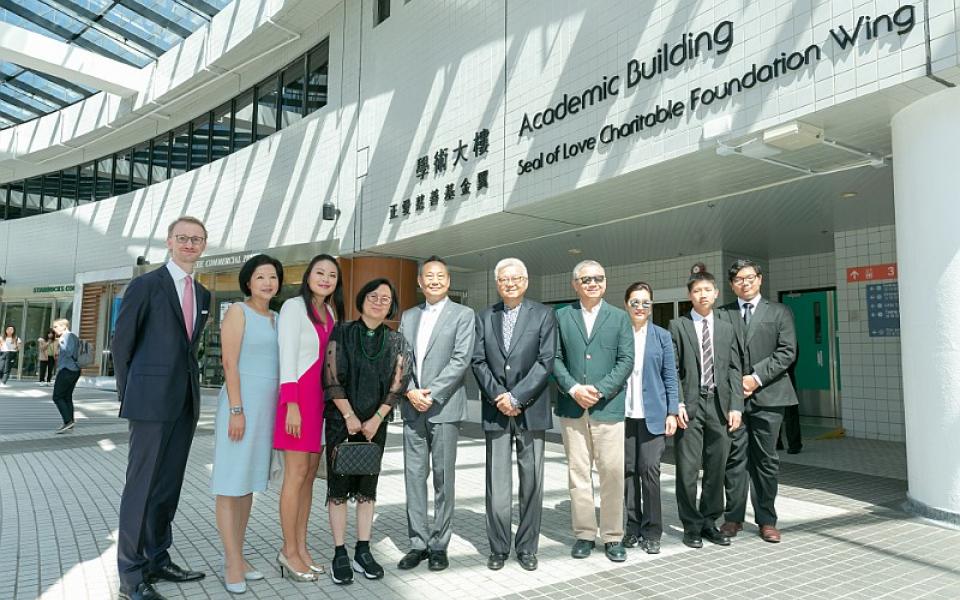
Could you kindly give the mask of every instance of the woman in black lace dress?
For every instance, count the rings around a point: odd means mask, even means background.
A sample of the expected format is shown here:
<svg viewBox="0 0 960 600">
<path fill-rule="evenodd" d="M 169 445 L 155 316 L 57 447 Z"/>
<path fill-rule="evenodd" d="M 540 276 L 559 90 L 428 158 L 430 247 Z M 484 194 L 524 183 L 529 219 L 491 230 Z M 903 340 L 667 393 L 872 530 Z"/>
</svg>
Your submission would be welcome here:
<svg viewBox="0 0 960 600">
<path fill-rule="evenodd" d="M 325 412 L 325 437 L 328 471 L 327 506 L 336 548 L 331 571 L 332 580 L 339 585 L 352 582 L 354 570 L 371 580 L 383 577 L 383 569 L 373 558 L 369 547 L 379 475 L 340 476 L 333 473 L 333 458 L 336 447 L 349 438 L 353 441 L 371 440 L 383 449 L 387 434 L 387 421 L 407 386 L 409 360 L 400 334 L 389 329 L 383 322 L 396 314 L 398 306 L 397 293 L 387 279 L 376 279 L 363 286 L 356 298 L 356 306 L 361 315 L 360 319 L 337 325 L 328 343 L 324 368 L 324 391 L 327 402 Z M 344 544 L 347 516 L 347 502 L 350 498 L 357 502 L 357 541 L 353 562 L 349 560 Z"/>
</svg>

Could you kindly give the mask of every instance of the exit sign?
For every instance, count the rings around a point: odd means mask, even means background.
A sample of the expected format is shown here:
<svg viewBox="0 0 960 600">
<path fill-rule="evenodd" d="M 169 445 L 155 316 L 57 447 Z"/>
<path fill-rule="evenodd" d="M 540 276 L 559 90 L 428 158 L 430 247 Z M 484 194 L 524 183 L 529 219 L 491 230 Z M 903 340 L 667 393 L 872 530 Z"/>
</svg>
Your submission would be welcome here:
<svg viewBox="0 0 960 600">
<path fill-rule="evenodd" d="M 847 268 L 846 275 L 847 283 L 855 283 L 897 279 L 897 263 L 885 263 L 883 264 L 867 265 Z"/>
</svg>

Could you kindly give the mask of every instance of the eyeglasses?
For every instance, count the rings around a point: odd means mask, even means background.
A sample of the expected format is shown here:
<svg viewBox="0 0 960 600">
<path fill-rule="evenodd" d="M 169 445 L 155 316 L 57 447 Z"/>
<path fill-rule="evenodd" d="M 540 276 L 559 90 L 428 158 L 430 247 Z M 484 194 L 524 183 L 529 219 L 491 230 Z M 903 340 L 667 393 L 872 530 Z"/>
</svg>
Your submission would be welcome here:
<svg viewBox="0 0 960 600">
<path fill-rule="evenodd" d="M 628 303 L 629 306 L 634 309 L 648 309 L 652 307 L 652 302 L 649 300 L 642 300 L 636 299 L 631 299 Z"/>
<path fill-rule="evenodd" d="M 517 276 L 503 277 L 498 277 L 496 280 L 497 284 L 501 285 L 514 284 L 518 284 L 522 282 L 527 279 L 526 276 L 518 275 Z"/>
<path fill-rule="evenodd" d="M 200 236 L 191 236 L 181 234 L 172 236 L 178 244 L 185 245 L 189 242 L 195 245 L 199 245 L 206 241 L 206 237 Z"/>
<path fill-rule="evenodd" d="M 391 304 L 392 300 L 392 296 L 379 296 L 375 293 L 371 293 L 366 296 L 366 300 L 375 305 L 387 305 Z"/>
<path fill-rule="evenodd" d="M 598 284 L 604 283 L 605 279 L 605 275 L 597 275 L 593 276 L 583 276 L 578 278 L 579 282 L 583 285 L 588 285 L 592 282 L 596 282 Z"/>
<path fill-rule="evenodd" d="M 750 275 L 742 277 L 735 277 L 733 280 L 734 285 L 753 284 L 757 280 L 758 276 L 756 275 Z"/>
</svg>

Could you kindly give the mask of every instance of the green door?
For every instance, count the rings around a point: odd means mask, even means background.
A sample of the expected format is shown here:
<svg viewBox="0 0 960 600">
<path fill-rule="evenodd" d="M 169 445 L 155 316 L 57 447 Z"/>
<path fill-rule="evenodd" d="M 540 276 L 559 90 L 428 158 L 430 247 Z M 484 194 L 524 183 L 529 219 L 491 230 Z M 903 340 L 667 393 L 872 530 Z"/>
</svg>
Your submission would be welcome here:
<svg viewBox="0 0 960 600">
<path fill-rule="evenodd" d="M 833 291 L 809 291 L 783 294 L 781 301 L 793 310 L 798 342 L 798 355 L 793 374 L 800 403 L 800 412 L 802 416 L 839 419 L 838 392 L 839 384 L 835 335 L 836 311 Z"/>
</svg>

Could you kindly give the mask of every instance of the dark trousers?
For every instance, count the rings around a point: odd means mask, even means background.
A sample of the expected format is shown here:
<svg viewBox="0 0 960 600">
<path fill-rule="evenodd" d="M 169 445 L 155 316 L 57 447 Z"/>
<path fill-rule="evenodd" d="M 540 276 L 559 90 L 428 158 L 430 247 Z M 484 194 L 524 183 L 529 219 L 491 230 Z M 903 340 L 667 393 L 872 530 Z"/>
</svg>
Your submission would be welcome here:
<svg viewBox="0 0 960 600">
<path fill-rule="evenodd" d="M 73 393 L 81 374 L 79 370 L 75 371 L 64 368 L 57 372 L 55 380 L 52 398 L 59 412 L 64 424 L 71 423 L 74 419 Z"/>
<path fill-rule="evenodd" d="M 734 434 L 726 469 L 725 485 L 726 497 L 725 520 L 733 522 L 743 522 L 745 517 L 747 494 L 749 489 L 757 525 L 777 525 L 775 503 L 778 487 L 779 461 L 776 445 L 784 413 L 784 407 L 758 407 L 748 401 L 743 417 L 743 425 Z"/>
<path fill-rule="evenodd" d="M 716 520 L 723 514 L 724 496 L 724 472 L 731 438 L 727 428 L 727 417 L 721 406 L 715 391 L 701 394 L 696 412 L 686 429 L 678 429 L 675 442 L 676 460 L 676 492 L 679 516 L 686 532 L 700 532 L 703 528 L 716 527 Z M 702 490 L 698 504 L 697 499 L 697 480 L 701 466 L 703 470 Z"/>
<path fill-rule="evenodd" d="M 782 434 L 786 436 L 787 449 L 799 451 L 802 447 L 802 435 L 800 422 L 799 405 L 792 405 L 784 408 L 784 415 L 783 419 Z M 783 444 L 777 443 L 777 449 L 781 449 Z"/>
<path fill-rule="evenodd" d="M 55 360 L 51 358 L 45 361 L 39 361 L 38 378 L 38 382 L 50 382 L 53 378 L 55 370 L 56 364 Z"/>
<path fill-rule="evenodd" d="M 187 397 L 180 415 L 175 421 L 153 421 L 129 420 L 129 445 L 126 481 L 120 503 L 117 551 L 118 566 L 121 588 L 131 590 L 141 583 L 148 574 L 170 563 L 168 550 L 172 543 L 172 522 L 177 509 L 187 462 L 197 423 L 193 413 L 191 399 Z"/>
<path fill-rule="evenodd" d="M 515 541 L 515 551 L 536 554 L 539 546 L 544 488 L 544 450 L 545 432 L 520 429 L 512 418 L 509 431 L 485 431 L 486 457 L 486 529 L 491 553 L 509 554 L 511 546 L 512 504 L 513 493 L 512 476 L 513 467 L 512 452 L 516 449 L 519 480 L 519 521 Z"/>
<path fill-rule="evenodd" d="M 5 351 L 0 353 L 0 382 L 6 384 L 17 360 L 17 352 L 11 352 Z"/>
<path fill-rule="evenodd" d="M 625 506 L 626 520 L 625 533 L 651 540 L 660 540 L 663 529 L 662 521 L 660 480 L 661 468 L 661 460 L 666 446 L 664 434 L 654 435 L 648 431 L 645 419 L 625 418 Z"/>
</svg>

